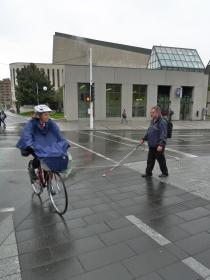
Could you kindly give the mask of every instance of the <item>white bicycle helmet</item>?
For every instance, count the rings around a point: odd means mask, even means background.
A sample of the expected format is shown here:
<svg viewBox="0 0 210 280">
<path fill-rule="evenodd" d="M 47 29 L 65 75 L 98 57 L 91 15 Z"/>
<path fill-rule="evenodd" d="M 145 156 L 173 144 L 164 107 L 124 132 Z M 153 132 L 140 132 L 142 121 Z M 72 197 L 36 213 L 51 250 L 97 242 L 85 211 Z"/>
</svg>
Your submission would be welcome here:
<svg viewBox="0 0 210 280">
<path fill-rule="evenodd" d="M 52 111 L 47 105 L 43 104 L 42 105 L 38 105 L 34 107 L 34 109 L 35 113 L 41 113 L 52 112 Z"/>
</svg>

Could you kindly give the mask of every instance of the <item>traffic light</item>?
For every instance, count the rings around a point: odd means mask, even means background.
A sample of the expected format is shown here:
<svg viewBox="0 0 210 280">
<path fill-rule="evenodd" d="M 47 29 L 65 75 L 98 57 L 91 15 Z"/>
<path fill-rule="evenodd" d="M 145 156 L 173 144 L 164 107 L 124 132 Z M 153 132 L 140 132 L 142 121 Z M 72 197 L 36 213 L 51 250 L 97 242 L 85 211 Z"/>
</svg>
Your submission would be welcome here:
<svg viewBox="0 0 210 280">
<path fill-rule="evenodd" d="M 95 92 L 95 88 L 93 83 L 91 86 L 91 99 L 92 103 L 94 100 Z"/>
<path fill-rule="evenodd" d="M 86 102 L 90 102 L 90 95 L 91 94 L 87 93 L 85 95 L 85 100 Z"/>
</svg>

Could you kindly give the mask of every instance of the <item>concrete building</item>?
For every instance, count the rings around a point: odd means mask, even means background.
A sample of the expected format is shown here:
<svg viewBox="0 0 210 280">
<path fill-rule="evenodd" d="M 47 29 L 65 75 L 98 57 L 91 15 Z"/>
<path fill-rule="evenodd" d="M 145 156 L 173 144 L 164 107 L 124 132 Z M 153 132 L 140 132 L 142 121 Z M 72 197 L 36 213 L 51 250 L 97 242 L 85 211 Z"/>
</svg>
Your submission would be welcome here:
<svg viewBox="0 0 210 280">
<path fill-rule="evenodd" d="M 10 79 L 2 79 L 4 80 L 0 80 L 0 109 L 7 109 L 11 107 L 12 103 L 11 87 L 11 83 Z"/>
<path fill-rule="evenodd" d="M 89 104 L 85 98 L 89 91 L 89 49 L 92 48 L 93 58 L 93 80 L 95 89 L 94 116 L 96 120 L 115 119 L 120 118 L 123 109 L 126 109 L 128 119 L 139 118 L 150 119 L 150 108 L 157 104 L 161 107 L 163 115 L 167 115 L 170 109 L 174 111 L 173 119 L 177 120 L 181 119 L 186 120 L 198 120 L 202 118 L 202 111 L 206 104 L 207 98 L 208 76 L 204 72 L 205 68 L 199 55 L 195 49 L 189 49 L 159 46 L 155 46 L 151 49 L 147 49 L 101 41 L 59 33 L 55 33 L 53 44 L 53 63 L 65 63 L 64 76 L 65 91 L 64 112 L 68 120 L 76 120 L 89 117 L 88 112 Z"/>
<path fill-rule="evenodd" d="M 210 60 L 205 70 L 205 72 L 208 76 L 209 77 L 208 80 L 208 93 L 207 102 L 208 116 L 210 116 Z"/>
<path fill-rule="evenodd" d="M 55 90 L 63 86 L 64 66 L 59 64 L 53 65 L 55 64 L 43 63 L 35 63 L 35 64 L 40 70 L 43 69 L 45 73 L 45 74 L 51 82 Z M 11 63 L 10 66 L 10 70 L 11 84 L 12 100 L 14 104 L 16 101 L 15 87 L 17 84 L 17 78 L 16 80 L 17 75 L 17 71 L 19 68 L 19 70 L 29 65 L 31 63 L 20 62 L 16 62 L 18 63 Z"/>
<path fill-rule="evenodd" d="M 89 49 L 92 48 L 93 54 L 93 64 L 96 66 L 129 67 L 132 68 L 146 68 L 151 53 L 151 49 L 137 47 L 119 44 L 107 42 L 65 34 L 56 32 L 53 39 L 53 64 L 88 65 L 89 63 Z"/>
<path fill-rule="evenodd" d="M 137 118 L 150 119 L 150 111 L 151 107 L 159 104 L 164 111 L 170 109 L 174 111 L 173 119 L 177 120 L 181 119 L 186 120 L 200 120 L 201 116 L 202 108 L 206 106 L 208 77 L 202 73 L 192 72 L 186 72 L 162 70 L 136 69 L 129 68 L 94 66 L 93 72 L 95 91 L 94 112 L 96 120 L 115 119 L 121 117 L 121 112 L 125 107 L 128 119 Z M 65 83 L 64 112 L 68 120 L 75 120 L 88 117 L 88 113 L 89 103 L 85 102 L 84 95 L 89 89 L 89 66 L 83 66 L 65 65 L 65 75 L 64 79 Z M 181 86 L 182 90 L 182 99 L 177 93 Z"/>
</svg>

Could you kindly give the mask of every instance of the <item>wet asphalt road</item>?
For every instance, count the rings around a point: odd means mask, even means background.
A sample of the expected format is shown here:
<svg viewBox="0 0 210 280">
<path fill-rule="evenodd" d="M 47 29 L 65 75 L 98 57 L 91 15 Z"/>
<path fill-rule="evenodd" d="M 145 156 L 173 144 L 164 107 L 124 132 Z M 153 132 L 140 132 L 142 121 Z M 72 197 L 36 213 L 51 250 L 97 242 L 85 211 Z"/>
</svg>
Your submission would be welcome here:
<svg viewBox="0 0 210 280">
<path fill-rule="evenodd" d="M 122 159 L 128 153 L 133 149 L 144 134 L 144 131 L 138 130 L 132 130 L 118 131 L 65 131 L 64 134 L 67 139 L 73 142 L 71 146 L 71 153 L 73 158 L 74 178 L 79 179 L 80 173 L 84 171 L 88 172 L 88 169 L 97 169 L 99 177 L 103 174 L 102 169 L 112 166 Z M 26 170 L 27 163 L 29 159 L 21 157 L 19 150 L 15 149 L 15 145 L 19 137 L 22 126 L 22 119 L 9 116 L 7 120 L 7 131 L 0 130 L 0 209 L 7 207 L 19 207 L 29 200 L 31 196 L 30 185 Z M 174 150 L 166 152 L 166 158 L 179 158 L 190 157 L 190 155 L 202 156 L 206 156 L 210 154 L 210 131 L 206 130 L 176 130 L 173 134 L 173 138 L 168 141 L 168 148 Z M 132 162 L 145 161 L 147 156 L 147 152 L 144 147 L 141 147 L 125 160 L 125 163 Z"/>
</svg>

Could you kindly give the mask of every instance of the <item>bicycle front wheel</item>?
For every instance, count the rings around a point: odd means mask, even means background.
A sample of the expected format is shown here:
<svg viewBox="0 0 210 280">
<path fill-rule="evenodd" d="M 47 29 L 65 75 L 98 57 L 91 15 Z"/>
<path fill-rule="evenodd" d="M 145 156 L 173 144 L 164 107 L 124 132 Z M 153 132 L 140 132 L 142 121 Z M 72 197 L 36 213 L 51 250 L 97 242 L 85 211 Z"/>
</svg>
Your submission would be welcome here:
<svg viewBox="0 0 210 280">
<path fill-rule="evenodd" d="M 68 198 L 66 189 L 65 184 L 59 173 L 55 172 L 52 172 L 49 177 L 48 182 L 48 190 L 49 194 L 52 204 L 56 211 L 58 213 L 62 215 L 66 212 L 68 205 Z"/>
</svg>

